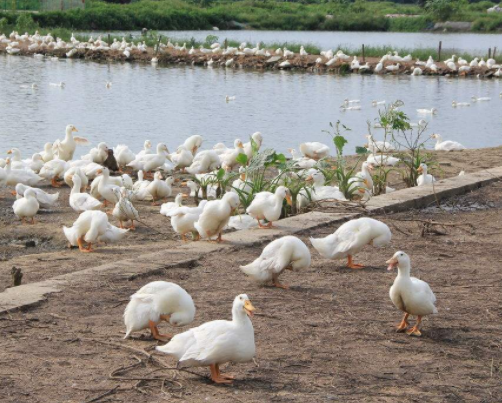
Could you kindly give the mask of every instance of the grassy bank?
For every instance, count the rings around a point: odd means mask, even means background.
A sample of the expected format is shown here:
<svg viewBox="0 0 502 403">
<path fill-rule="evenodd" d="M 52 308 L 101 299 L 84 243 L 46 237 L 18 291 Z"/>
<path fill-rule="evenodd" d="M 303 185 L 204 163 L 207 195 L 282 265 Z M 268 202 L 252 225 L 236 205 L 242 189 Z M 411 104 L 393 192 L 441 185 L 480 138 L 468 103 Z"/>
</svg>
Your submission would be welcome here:
<svg viewBox="0 0 502 403">
<path fill-rule="evenodd" d="M 241 28 L 283 30 L 373 31 L 390 31 L 413 32 L 421 31 L 432 27 L 434 22 L 444 17 L 416 5 L 402 4 L 385 1 L 369 1 L 359 0 L 353 3 L 344 1 L 310 4 L 270 1 L 261 2 L 250 0 L 231 2 L 214 2 L 205 7 L 179 0 L 144 0 L 125 5 L 105 3 L 97 0 L 88 1 L 86 10 L 56 11 L 29 13 L 40 27 L 59 27 L 76 30 L 132 30 L 146 28 L 156 30 L 185 30 L 210 29 L 215 26 L 221 29 L 236 29 Z M 486 8 L 493 6 L 493 2 L 483 1 L 479 3 L 463 3 L 462 7 L 455 7 L 447 18 L 452 21 L 466 21 L 473 22 L 473 30 L 484 32 L 492 32 L 502 29 L 502 17 L 501 13 L 486 14 Z M 19 14 L 11 12 L 0 12 L 0 17 L 4 25 L 14 25 Z M 389 14 L 410 16 L 408 17 L 386 18 Z"/>
</svg>

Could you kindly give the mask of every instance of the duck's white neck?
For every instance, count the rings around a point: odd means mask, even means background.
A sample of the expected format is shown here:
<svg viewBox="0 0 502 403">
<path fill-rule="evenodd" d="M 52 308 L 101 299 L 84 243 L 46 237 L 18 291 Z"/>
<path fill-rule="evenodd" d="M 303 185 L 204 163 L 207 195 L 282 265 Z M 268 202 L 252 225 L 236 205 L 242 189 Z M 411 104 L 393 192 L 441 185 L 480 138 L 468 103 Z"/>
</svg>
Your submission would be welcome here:
<svg viewBox="0 0 502 403">
<path fill-rule="evenodd" d="M 436 135 L 436 144 L 440 144 L 442 141 L 442 139 L 440 135 Z"/>
<path fill-rule="evenodd" d="M 237 325 L 244 326 L 248 326 L 252 327 L 252 323 L 248 316 L 247 316 L 245 312 L 238 308 L 233 308 L 232 311 L 232 322 Z"/>
<path fill-rule="evenodd" d="M 398 276 L 399 278 L 408 279 L 410 278 L 411 266 L 409 263 L 398 264 Z"/>
<path fill-rule="evenodd" d="M 76 179 L 75 175 L 72 180 L 73 182 L 73 186 L 71 190 L 71 194 L 80 193 L 80 189 L 81 185 L 80 180 Z"/>
<path fill-rule="evenodd" d="M 423 166 L 422 169 L 422 174 L 425 178 L 426 175 L 427 177 L 428 169 L 426 166 Z"/>
</svg>

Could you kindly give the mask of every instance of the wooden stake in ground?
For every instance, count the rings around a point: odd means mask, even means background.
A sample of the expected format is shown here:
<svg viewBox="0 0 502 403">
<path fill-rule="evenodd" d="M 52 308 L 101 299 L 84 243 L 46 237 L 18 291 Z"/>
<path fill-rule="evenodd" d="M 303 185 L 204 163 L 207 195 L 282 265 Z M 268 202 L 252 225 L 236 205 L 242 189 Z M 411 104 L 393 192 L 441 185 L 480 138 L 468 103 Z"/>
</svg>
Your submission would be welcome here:
<svg viewBox="0 0 502 403">
<path fill-rule="evenodd" d="M 441 60 L 441 55 L 442 45 L 442 41 L 439 42 L 438 53 L 438 60 L 436 61 L 440 62 Z"/>
<path fill-rule="evenodd" d="M 21 269 L 14 267 L 12 267 L 11 271 L 12 281 L 13 287 L 18 286 L 20 286 L 22 282 L 23 273 L 22 273 Z"/>
</svg>

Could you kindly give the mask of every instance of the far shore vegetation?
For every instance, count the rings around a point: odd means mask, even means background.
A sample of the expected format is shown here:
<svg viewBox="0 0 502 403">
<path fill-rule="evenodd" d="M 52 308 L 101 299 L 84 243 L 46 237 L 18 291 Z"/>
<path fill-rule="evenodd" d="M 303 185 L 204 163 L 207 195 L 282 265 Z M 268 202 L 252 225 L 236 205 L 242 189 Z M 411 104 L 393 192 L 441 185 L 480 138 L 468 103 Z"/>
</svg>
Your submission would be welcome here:
<svg viewBox="0 0 502 403">
<path fill-rule="evenodd" d="M 499 2 L 493 1 L 459 0 L 405 0 L 383 1 L 357 0 L 305 0 L 288 2 L 267 0 L 195 0 L 191 1 L 173 0 L 140 0 L 125 4 L 128 0 L 105 1 L 99 0 L 86 0 L 84 9 L 75 8 L 64 11 L 45 11 L 41 5 L 49 3 L 38 0 L 0 0 L 0 28 L 15 26 L 20 15 L 28 14 L 37 26 L 45 28 L 63 28 L 73 30 L 136 30 L 144 28 L 152 30 L 193 30 L 218 28 L 223 29 L 300 30 L 348 31 L 388 31 L 411 32 L 423 31 L 433 28 L 436 21 L 471 22 L 471 30 L 477 32 L 502 32 L 502 12 L 487 13 L 487 9 L 494 7 Z"/>
</svg>

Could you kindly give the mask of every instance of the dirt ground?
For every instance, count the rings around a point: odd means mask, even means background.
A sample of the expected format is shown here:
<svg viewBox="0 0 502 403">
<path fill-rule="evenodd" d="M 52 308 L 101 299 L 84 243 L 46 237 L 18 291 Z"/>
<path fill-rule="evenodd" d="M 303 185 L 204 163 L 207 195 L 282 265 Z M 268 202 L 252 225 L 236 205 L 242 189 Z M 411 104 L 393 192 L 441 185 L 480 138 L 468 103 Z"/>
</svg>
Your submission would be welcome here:
<svg viewBox="0 0 502 403">
<path fill-rule="evenodd" d="M 322 259 L 312 248 L 312 266 L 304 272 L 284 274 L 281 280 L 292 287 L 290 291 L 258 286 L 239 271 L 238 266 L 249 262 L 259 255 L 261 248 L 245 248 L 231 254 L 207 255 L 195 268 L 165 270 L 163 274 L 129 281 L 120 276 L 103 275 L 79 284 L 73 284 L 35 308 L 0 316 L 0 402 L 159 402 L 163 401 L 212 402 L 325 402 L 500 402 L 502 394 L 502 274 L 499 269 L 502 258 L 502 183 L 496 183 L 472 193 L 423 210 L 374 217 L 388 223 L 394 235 L 391 246 L 381 249 L 366 248 L 355 260 L 368 266 L 362 270 L 346 269 L 343 262 Z M 122 314 L 129 296 L 146 283 L 155 280 L 174 281 L 191 294 L 198 309 L 194 323 L 179 332 L 213 319 L 230 319 L 232 299 L 239 293 L 247 293 L 258 311 L 253 320 L 257 347 L 256 362 L 226 366 L 222 370 L 235 374 L 237 379 L 233 386 L 216 386 L 208 381 L 208 368 L 194 368 L 188 372 L 174 370 L 176 360 L 153 351 L 158 342 L 151 339 L 147 332 L 136 333 L 133 339 L 123 340 L 124 329 Z M 23 265 L 27 282 L 48 278 L 63 272 L 78 270 L 115 259 L 180 244 L 145 227 L 119 245 L 101 247 L 99 253 L 86 255 L 65 248 L 60 224 L 69 224 L 77 217 L 62 206 L 60 214 L 44 214 L 34 227 L 22 227 L 15 221 L 3 191 L 0 240 L 4 243 L 15 238 L 20 242 L 33 235 L 47 240 L 40 246 L 11 253 L 6 246 L 0 271 L 3 287 L 9 276 L 10 267 Z M 405 250 L 412 258 L 412 274 L 428 282 L 437 296 L 439 314 L 424 319 L 421 339 L 394 332 L 402 314 L 390 302 L 388 291 L 396 274 L 385 271 L 385 262 L 397 250 Z M 446 176 L 498 165 L 499 149 L 475 150 L 438 155 Z M 157 214 L 143 214 L 153 229 L 169 233 L 169 224 L 159 224 Z M 309 247 L 308 236 L 325 236 L 337 228 L 327 227 L 301 236 Z M 421 219 L 452 225 L 436 226 L 422 236 L 423 224 Z M 45 256 L 56 264 L 44 262 Z"/>
<path fill-rule="evenodd" d="M 24 274 L 23 283 L 39 281 L 58 275 L 84 269 L 119 259 L 126 258 L 138 253 L 154 252 L 162 249 L 174 247 L 179 244 L 179 237 L 173 232 L 168 218 L 158 214 L 159 207 L 154 207 L 148 202 L 139 202 L 137 205 L 142 221 L 145 225 L 139 224 L 136 232 L 127 235 L 118 245 L 100 246 L 98 254 L 84 254 L 66 248 L 67 242 L 62 230 L 62 226 L 71 226 L 79 215 L 67 204 L 70 190 L 66 185 L 56 190 L 47 185 L 40 187 L 49 192 L 60 192 L 59 205 L 49 210 L 40 210 L 36 218 L 37 225 L 21 225 L 11 209 L 14 198 L 11 194 L 12 188 L 0 188 L 0 292 L 11 284 L 10 270 L 14 266 L 21 268 Z M 439 164 L 430 171 L 438 178 L 445 178 L 455 176 L 463 169 L 468 173 L 501 165 L 502 147 L 478 149 L 450 152 L 431 152 L 432 156 Z M 399 189 L 405 186 L 398 170 L 389 174 L 389 186 Z M 170 202 L 179 191 L 188 193 L 188 188 L 181 189 L 175 186 Z M 349 157 L 348 161 L 352 164 L 358 161 L 358 157 Z M 184 204 L 192 204 L 195 202 L 191 199 Z M 175 175 L 183 181 L 185 176 Z M 118 225 L 114 218 L 109 219 Z"/>
</svg>

